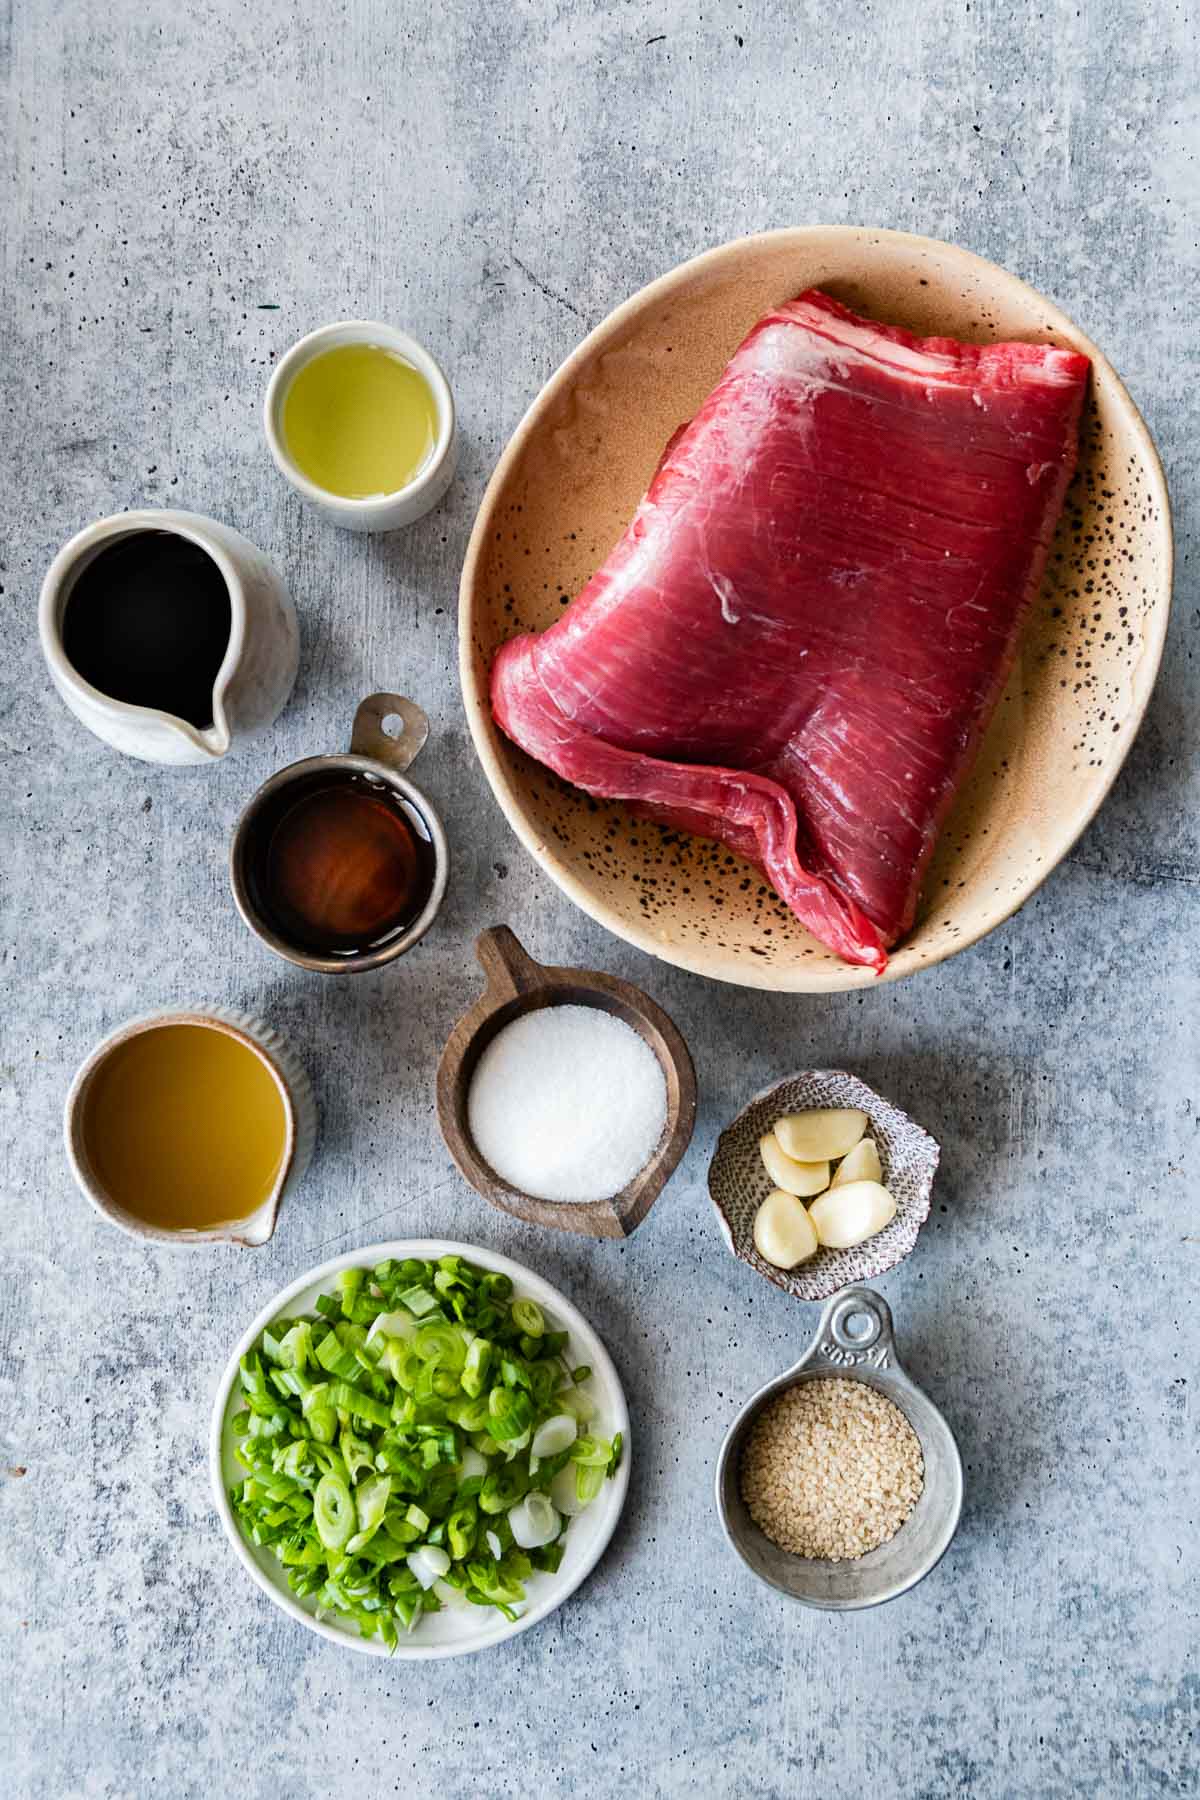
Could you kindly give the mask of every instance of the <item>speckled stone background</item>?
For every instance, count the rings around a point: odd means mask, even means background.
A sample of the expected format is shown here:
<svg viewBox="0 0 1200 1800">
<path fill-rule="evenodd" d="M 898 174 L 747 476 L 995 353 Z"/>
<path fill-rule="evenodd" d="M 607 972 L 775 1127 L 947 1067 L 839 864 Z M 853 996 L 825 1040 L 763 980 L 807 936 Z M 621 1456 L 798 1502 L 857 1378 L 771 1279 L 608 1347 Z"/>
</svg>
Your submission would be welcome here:
<svg viewBox="0 0 1200 1800">
<path fill-rule="evenodd" d="M 1200 20 L 1187 4 L 806 4 L 614 0 L 166 4 L 166 0 L 8 0 L 0 9 L 5 96 L 0 151 L 4 955 L 0 1788 L 9 1796 L 519 1795 L 1158 1796 L 1198 1791 L 1197 1150 L 1197 526 Z M 1079 848 L 1022 914 L 974 950 L 908 984 L 829 1001 L 716 989 L 629 951 L 576 913 L 518 848 L 477 771 L 456 702 L 454 602 L 460 558 L 485 476 L 541 380 L 612 305 L 687 254 L 755 228 L 820 219 L 891 225 L 953 238 L 1010 266 L 1059 301 L 1113 356 L 1157 436 L 1173 491 L 1181 556 L 1172 638 L 1148 721 L 1117 789 Z M 271 1610 L 232 1560 L 210 1507 L 203 1449 L 212 1387 L 234 1337 L 272 1291 L 319 1259 L 391 1233 L 471 1236 L 532 1262 L 590 1313 L 618 1358 L 636 1421 L 631 1501 L 613 1549 L 574 1602 L 508 1647 L 454 1665 L 394 1666 L 337 1652 Z M 726 1254 L 703 1185 L 715 1132 L 748 1095 L 783 1071 L 821 1064 L 852 1067 L 927 1124 L 945 1145 L 932 1216 L 912 1259 L 883 1281 L 910 1361 L 960 1433 L 969 1490 L 960 1537 L 928 1583 L 880 1613 L 831 1619 L 792 1608 L 751 1582 L 724 1548 L 709 1491 L 715 1451 L 737 1402 L 803 1345 L 816 1319 Z M 646 985 L 691 1040 L 704 1096 L 698 1132 L 682 1172 L 629 1245 L 548 1239 L 492 1213 L 456 1178 L 435 1127 L 430 1076 L 443 1037 L 477 990 L 472 934 L 505 919 L 545 958 L 601 965 Z M 52 694 L 34 642 L 36 590 L 56 545 L 89 519 L 126 506 L 176 503 L 233 521 L 277 559 L 298 600 L 305 643 L 296 698 L 266 741 L 211 771 L 170 773 L 122 759 L 87 737 Z M 104 1227 L 72 1189 L 59 1144 L 59 1110 L 73 1068 L 101 1032 L 150 1005 L 210 998 L 265 1012 L 304 1049 L 323 1107 L 318 1159 L 265 1250 L 164 1255 Z M 452 834 L 456 876 L 438 929 L 396 969 L 342 983 L 274 961 L 238 923 L 226 888 L 225 840 L 246 795 L 278 763 L 344 743 L 357 699 L 383 685 L 419 696 L 435 728 L 420 771 Z M 267 462 L 257 412 L 272 359 L 311 326 L 350 313 L 396 320 L 431 343 L 452 373 L 464 427 L 462 476 L 439 514 L 390 540 L 346 537 L 304 512 Z"/>
</svg>

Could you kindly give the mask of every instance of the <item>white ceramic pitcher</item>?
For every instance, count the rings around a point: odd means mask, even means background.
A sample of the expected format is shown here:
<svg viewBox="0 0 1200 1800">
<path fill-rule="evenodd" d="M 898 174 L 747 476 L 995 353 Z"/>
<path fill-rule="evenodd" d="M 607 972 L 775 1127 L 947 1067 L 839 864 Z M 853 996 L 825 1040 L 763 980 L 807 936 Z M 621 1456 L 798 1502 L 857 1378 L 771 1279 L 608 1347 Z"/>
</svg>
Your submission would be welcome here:
<svg viewBox="0 0 1200 1800">
<path fill-rule="evenodd" d="M 298 667 L 299 635 L 294 605 L 280 577 L 266 556 L 231 526 L 192 513 L 165 509 L 147 509 L 110 516 L 83 529 L 60 550 L 47 572 L 41 592 L 39 622 L 42 649 L 55 687 L 72 713 L 93 733 L 122 752 L 151 763 L 194 766 L 220 759 L 238 742 L 265 730 L 279 714 L 292 691 Z M 230 641 L 214 682 L 211 725 L 202 728 L 166 711 L 114 699 L 86 682 L 64 654 L 62 628 L 67 602 L 75 582 L 97 554 L 120 539 L 142 531 L 166 531 L 186 538 L 204 550 L 220 570 L 228 589 L 231 614 Z"/>
</svg>

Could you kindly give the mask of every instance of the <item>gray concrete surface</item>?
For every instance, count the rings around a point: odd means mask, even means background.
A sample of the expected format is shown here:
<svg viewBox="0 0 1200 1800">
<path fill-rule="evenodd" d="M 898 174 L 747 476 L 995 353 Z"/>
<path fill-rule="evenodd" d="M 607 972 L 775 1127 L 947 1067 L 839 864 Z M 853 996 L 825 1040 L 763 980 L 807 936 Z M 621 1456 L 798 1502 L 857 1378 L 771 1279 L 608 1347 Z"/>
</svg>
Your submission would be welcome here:
<svg viewBox="0 0 1200 1800">
<path fill-rule="evenodd" d="M 5 99 L 0 144 L 4 942 L 0 1788 L 17 1796 L 594 1795 L 1142 1796 L 1197 1792 L 1197 1084 L 1197 302 L 1200 236 L 1197 16 L 1187 4 L 806 4 L 617 0 L 167 4 L 165 0 L 0 4 Z M 1167 659 L 1145 729 L 1111 800 L 1069 861 L 1011 924 L 937 972 L 871 994 L 817 1001 L 717 989 L 649 961 L 591 926 L 540 874 L 509 833 L 475 765 L 456 699 L 454 602 L 461 552 L 486 475 L 527 400 L 589 325 L 647 280 L 698 249 L 759 227 L 819 219 L 888 224 L 956 239 L 1007 264 L 1055 297 L 1110 352 L 1158 436 L 1176 505 L 1181 572 Z M 212 1386 L 233 1338 L 270 1292 L 314 1262 L 364 1241 L 428 1230 L 473 1237 L 534 1263 L 589 1311 L 623 1369 L 638 1433 L 630 1505 L 611 1553 L 573 1603 L 507 1648 L 452 1665 L 392 1666 L 337 1652 L 274 1613 L 232 1562 L 209 1505 L 203 1447 Z M 946 1146 L 934 1213 L 914 1257 L 884 1282 L 910 1360 L 961 1434 L 969 1493 L 959 1540 L 927 1584 L 881 1613 L 833 1619 L 794 1610 L 748 1581 L 722 1545 L 709 1490 L 714 1451 L 738 1400 L 805 1341 L 813 1319 L 725 1255 L 703 1186 L 715 1131 L 748 1093 L 785 1069 L 829 1062 L 850 1065 L 916 1112 Z M 472 933 L 500 919 L 550 960 L 595 963 L 640 981 L 670 1009 L 693 1044 L 704 1096 L 699 1130 L 681 1175 L 628 1246 L 551 1240 L 493 1214 L 454 1176 L 434 1123 L 430 1079 L 439 1044 L 476 989 Z M 121 759 L 88 739 L 52 694 L 34 644 L 35 594 L 52 550 L 86 520 L 124 506 L 177 503 L 233 521 L 277 558 L 300 604 L 305 648 L 295 701 L 264 744 L 206 774 L 171 774 Z M 100 1033 L 141 1008 L 204 997 L 262 1009 L 303 1046 L 324 1111 L 318 1158 L 269 1247 L 254 1253 L 158 1254 L 107 1229 L 74 1193 L 59 1146 L 59 1110 L 72 1069 Z M 416 693 L 435 723 L 422 777 L 445 811 L 458 871 L 439 929 L 399 968 L 339 985 L 278 964 L 238 924 L 225 885 L 227 829 L 249 791 L 278 763 L 344 742 L 357 698 L 380 685 Z M 441 513 L 393 540 L 353 540 L 307 516 L 267 462 L 257 412 L 272 358 L 317 322 L 354 312 L 396 320 L 434 345 L 453 374 L 465 430 L 462 477 Z"/>
</svg>

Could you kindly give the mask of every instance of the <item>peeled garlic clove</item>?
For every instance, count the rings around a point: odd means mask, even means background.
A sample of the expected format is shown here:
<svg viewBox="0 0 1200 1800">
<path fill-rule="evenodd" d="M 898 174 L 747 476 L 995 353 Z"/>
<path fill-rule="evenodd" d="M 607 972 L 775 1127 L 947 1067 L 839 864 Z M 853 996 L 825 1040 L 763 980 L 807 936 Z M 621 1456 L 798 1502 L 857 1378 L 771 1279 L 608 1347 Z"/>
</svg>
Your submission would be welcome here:
<svg viewBox="0 0 1200 1800">
<path fill-rule="evenodd" d="M 759 1207 L 755 1217 L 753 1235 L 755 1248 L 766 1261 L 781 1269 L 790 1269 L 814 1255 L 818 1247 L 818 1237 L 808 1213 L 799 1199 L 777 1187 Z"/>
<path fill-rule="evenodd" d="M 831 1248 L 844 1249 L 856 1246 L 881 1231 L 896 1215 L 897 1205 L 891 1193 L 877 1181 L 857 1180 L 828 1190 L 813 1202 L 808 1214 L 820 1244 Z"/>
<path fill-rule="evenodd" d="M 830 1173 L 828 1160 L 809 1163 L 797 1162 L 784 1153 L 773 1133 L 768 1133 L 759 1139 L 760 1152 L 766 1172 L 776 1187 L 792 1195 L 805 1197 L 821 1193 L 830 1183 Z"/>
<path fill-rule="evenodd" d="M 859 1109 L 844 1108 L 840 1109 L 816 1109 L 781 1118 L 774 1127 L 775 1137 L 786 1155 L 799 1163 L 828 1161 L 845 1156 L 862 1138 L 868 1122 L 866 1113 Z"/>
<path fill-rule="evenodd" d="M 882 1182 L 882 1169 L 876 1145 L 872 1139 L 864 1138 L 845 1156 L 834 1175 L 830 1185 L 835 1188 L 851 1182 L 864 1181 L 878 1183 Z"/>
</svg>

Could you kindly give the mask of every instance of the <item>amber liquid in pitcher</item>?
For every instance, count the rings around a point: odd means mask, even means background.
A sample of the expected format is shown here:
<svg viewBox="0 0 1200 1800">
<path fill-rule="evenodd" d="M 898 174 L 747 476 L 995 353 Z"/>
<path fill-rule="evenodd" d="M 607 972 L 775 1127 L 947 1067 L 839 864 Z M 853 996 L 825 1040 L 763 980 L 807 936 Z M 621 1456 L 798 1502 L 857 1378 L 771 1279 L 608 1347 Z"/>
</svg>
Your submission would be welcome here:
<svg viewBox="0 0 1200 1800">
<path fill-rule="evenodd" d="M 248 1218 L 273 1193 L 287 1151 L 287 1114 L 280 1086 L 263 1058 L 238 1037 L 211 1025 L 170 1022 L 138 1033 L 115 1045 L 91 1076 L 83 1104 L 83 1143 L 93 1175 L 114 1202 L 134 1217 L 167 1230 L 202 1230 Z"/>
<path fill-rule="evenodd" d="M 247 884 L 255 909 L 281 940 L 299 949 L 322 956 L 352 956 L 380 947 L 415 924 L 433 889 L 435 866 L 433 843 L 419 811 L 391 786 L 356 770 L 327 770 L 288 785 L 253 822 L 246 861 Z"/>
</svg>

